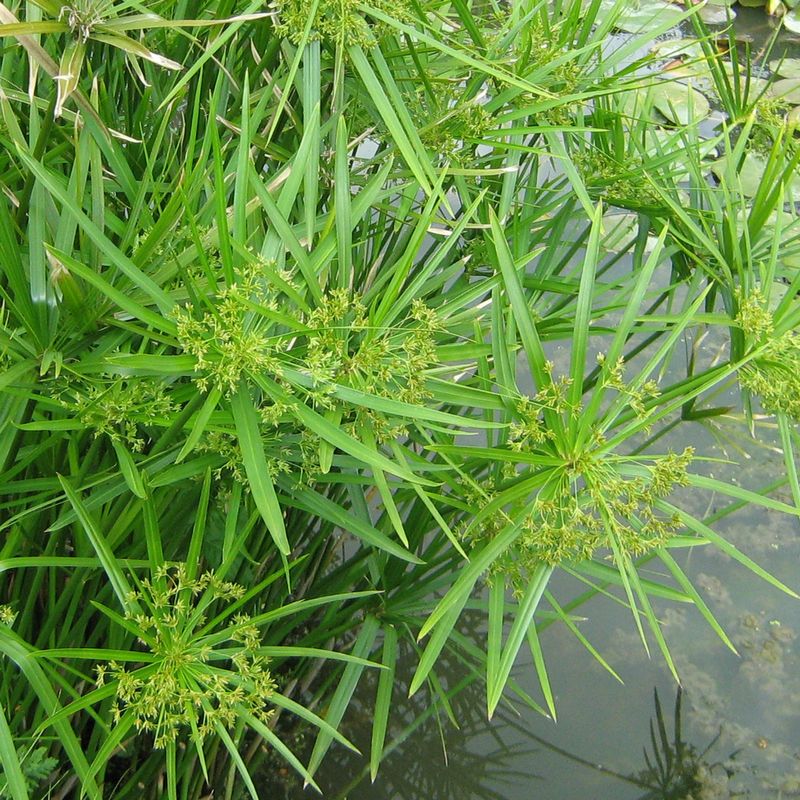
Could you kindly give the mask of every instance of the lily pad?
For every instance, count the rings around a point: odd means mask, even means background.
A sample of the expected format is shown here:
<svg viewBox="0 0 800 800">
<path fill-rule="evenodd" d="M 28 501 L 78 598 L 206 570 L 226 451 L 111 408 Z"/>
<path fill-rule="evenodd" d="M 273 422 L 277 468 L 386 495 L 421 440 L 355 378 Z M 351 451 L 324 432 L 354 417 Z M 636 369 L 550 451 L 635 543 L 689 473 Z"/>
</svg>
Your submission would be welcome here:
<svg viewBox="0 0 800 800">
<path fill-rule="evenodd" d="M 784 25 L 786 29 L 794 33 L 800 33 L 800 8 L 795 8 L 784 15 L 782 19 Z"/>
<path fill-rule="evenodd" d="M 751 73 L 749 76 L 749 97 L 753 99 L 761 94 L 767 89 L 769 82 L 766 78 L 759 77 Z M 748 82 L 748 77 L 744 68 L 740 66 L 739 75 L 739 83 L 743 92 Z M 724 61 L 724 68 L 729 78 L 733 81 L 734 75 L 733 66 L 729 61 Z"/>
<path fill-rule="evenodd" d="M 687 125 L 705 118 L 710 114 L 710 103 L 704 95 L 692 87 L 684 83 L 668 81 L 662 81 L 650 88 L 652 102 L 655 109 L 667 119 L 676 124 Z"/>
<path fill-rule="evenodd" d="M 661 125 L 668 123 L 684 126 L 705 119 L 710 114 L 710 103 L 703 94 L 685 83 L 663 79 L 656 82 L 645 88 L 624 93 L 621 108 L 622 112 L 631 119 L 644 120 L 652 123 L 647 133 L 662 131 Z M 668 137 L 674 132 L 665 132 Z"/>
<path fill-rule="evenodd" d="M 680 57 L 691 59 L 702 59 L 705 55 L 701 44 L 698 39 L 691 37 L 685 37 L 681 38 L 665 39 L 654 43 L 650 50 L 656 57 L 666 59 L 672 59 Z"/>
<path fill-rule="evenodd" d="M 774 59 L 769 62 L 769 69 L 774 73 L 784 78 L 800 78 L 800 58 L 786 58 L 782 60 L 778 59 Z"/>
<path fill-rule="evenodd" d="M 602 224 L 604 234 L 601 245 L 605 251 L 612 253 L 623 251 L 628 247 L 638 231 L 639 221 L 639 216 L 634 213 L 612 209 L 604 214 Z M 654 250 L 658 240 L 653 234 L 648 234 L 643 251 L 648 254 Z"/>
<path fill-rule="evenodd" d="M 617 252 L 628 247 L 638 229 L 639 219 L 638 215 L 629 212 L 609 211 L 604 214 L 602 224 L 604 234 L 602 242 L 603 248 L 610 252 Z"/>
<path fill-rule="evenodd" d="M 746 154 L 738 172 L 738 176 L 742 193 L 749 198 L 756 195 L 762 183 L 766 168 L 766 157 L 751 151 Z M 730 156 L 726 155 L 712 163 L 711 170 L 718 177 L 728 174 Z M 800 197 L 800 176 L 796 176 L 789 182 L 788 191 L 796 197 Z"/>
<path fill-rule="evenodd" d="M 774 82 L 769 88 L 769 95 L 774 98 L 782 100 L 792 105 L 800 105 L 800 79 L 796 78 L 787 78 Z"/>
<path fill-rule="evenodd" d="M 717 6 L 707 5 L 699 10 L 699 15 L 706 24 L 713 25 L 723 25 L 736 18 L 736 12 L 731 8 L 723 6 Z"/>
<path fill-rule="evenodd" d="M 614 28 L 632 34 L 652 32 L 664 25 L 678 25 L 682 18 L 684 11 L 681 7 L 665 0 L 632 0 L 614 21 Z M 612 0 L 603 0 L 598 15 L 616 13 L 617 3 Z"/>
</svg>

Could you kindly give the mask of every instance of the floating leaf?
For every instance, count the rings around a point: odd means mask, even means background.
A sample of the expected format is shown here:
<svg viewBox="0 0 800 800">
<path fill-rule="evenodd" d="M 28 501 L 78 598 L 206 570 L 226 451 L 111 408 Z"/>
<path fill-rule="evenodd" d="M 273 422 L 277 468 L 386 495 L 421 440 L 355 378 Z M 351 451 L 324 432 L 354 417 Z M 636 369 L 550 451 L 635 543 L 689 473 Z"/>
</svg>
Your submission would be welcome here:
<svg viewBox="0 0 800 800">
<path fill-rule="evenodd" d="M 721 25 L 725 24 L 736 17 L 736 13 L 732 8 L 719 6 L 706 5 L 699 10 L 699 15 L 704 22 L 709 25 Z"/>
<path fill-rule="evenodd" d="M 783 16 L 782 21 L 786 29 L 794 33 L 800 34 L 800 9 L 796 8 Z"/>
<path fill-rule="evenodd" d="M 776 81 L 770 85 L 768 92 L 770 96 L 783 101 L 792 105 L 800 105 L 800 78 L 786 78 Z"/>
<path fill-rule="evenodd" d="M 767 165 L 766 158 L 755 152 L 749 151 L 745 156 L 738 170 L 738 175 L 742 192 L 747 197 L 754 197 L 758 192 L 761 186 Z M 727 173 L 728 167 L 727 163 L 729 156 L 725 156 L 712 163 L 711 169 L 714 174 L 719 177 Z M 800 176 L 795 176 L 789 187 L 791 191 L 795 193 L 800 192 Z"/>
<path fill-rule="evenodd" d="M 678 82 L 662 81 L 649 89 L 653 105 L 664 117 L 676 124 L 687 125 L 705 118 L 710 114 L 710 103 L 703 94 L 687 84 Z"/>
<path fill-rule="evenodd" d="M 770 71 L 784 78 L 796 78 L 800 79 L 800 58 L 787 58 L 783 59 L 773 59 L 768 64 Z"/>
<path fill-rule="evenodd" d="M 652 2 L 642 3 L 631 3 L 629 7 L 623 9 L 621 13 L 614 21 L 614 28 L 631 34 L 646 33 L 666 24 L 678 25 L 682 20 L 684 12 L 680 7 L 665 0 L 652 0 Z M 598 19 L 611 13 L 616 13 L 619 4 L 613 0 L 603 0 L 598 15 Z"/>
</svg>

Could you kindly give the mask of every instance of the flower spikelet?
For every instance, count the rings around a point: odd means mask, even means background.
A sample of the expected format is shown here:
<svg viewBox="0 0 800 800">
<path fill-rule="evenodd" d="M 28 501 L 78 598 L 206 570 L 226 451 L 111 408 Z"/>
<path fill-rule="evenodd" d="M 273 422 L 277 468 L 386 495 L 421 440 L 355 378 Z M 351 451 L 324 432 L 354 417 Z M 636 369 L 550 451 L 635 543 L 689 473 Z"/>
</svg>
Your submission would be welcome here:
<svg viewBox="0 0 800 800">
<path fill-rule="evenodd" d="M 61 404 L 75 413 L 82 423 L 93 432 L 96 437 L 104 434 L 116 441 L 125 443 L 135 452 L 140 452 L 145 448 L 146 441 L 141 432 L 140 426 L 156 423 L 161 419 L 170 419 L 175 407 L 161 382 L 148 378 L 116 379 L 107 385 L 76 386 L 72 391 L 65 392 L 60 399 Z"/>
<path fill-rule="evenodd" d="M 129 608 L 143 611 L 129 611 L 125 617 L 140 630 L 140 640 L 153 658 L 134 670 L 115 661 L 97 666 L 97 686 L 114 681 L 117 687 L 112 716 L 118 720 L 125 714 L 131 714 L 137 731 L 152 733 L 155 748 L 162 749 L 186 730 L 198 742 L 220 725 L 229 728 L 244 714 L 266 722 L 272 713 L 268 705 L 275 688 L 266 659 L 260 654 L 261 640 L 259 631 L 246 614 L 238 613 L 223 632 L 205 631 L 206 610 L 221 601 L 235 602 L 244 596 L 244 587 L 220 579 L 211 571 L 191 579 L 184 565 L 160 568 L 152 579 L 142 580 L 128 599 Z M 226 643 L 224 651 L 215 648 Z"/>
<path fill-rule="evenodd" d="M 354 46 L 371 47 L 383 33 L 384 25 L 364 17 L 358 7 L 358 0 L 318 0 L 309 38 L 344 47 Z M 276 5 L 278 11 L 276 29 L 278 34 L 297 44 L 302 41 L 312 8 L 310 0 L 277 0 Z M 393 2 L 386 0 L 374 0 L 369 5 L 382 12 L 400 20 L 408 18 L 408 3 L 404 0 Z"/>
<path fill-rule="evenodd" d="M 760 348 L 760 353 L 739 370 L 740 383 L 746 390 L 759 397 L 764 410 L 772 414 L 783 413 L 796 422 L 800 422 L 800 335 L 791 329 L 780 335 L 775 335 L 775 324 L 772 316 L 761 293 L 756 290 L 745 296 L 741 293 L 737 293 L 738 307 L 736 321 L 754 347 Z"/>
<path fill-rule="evenodd" d="M 235 391 L 241 378 L 248 374 L 265 371 L 277 375 L 282 374 L 279 358 L 280 347 L 268 337 L 260 327 L 249 319 L 250 304 L 255 302 L 269 310 L 277 310 L 277 303 L 266 294 L 259 280 L 259 267 L 257 263 L 246 269 L 240 282 L 232 284 L 218 292 L 213 308 L 198 314 L 190 303 L 174 312 L 179 342 L 183 350 L 196 358 L 196 370 L 201 374 L 197 381 L 198 388 L 205 392 L 211 385 L 228 396 Z"/>
<path fill-rule="evenodd" d="M 0 607 L 0 624 L 10 627 L 14 624 L 17 614 L 8 604 L 2 604 Z"/>
</svg>

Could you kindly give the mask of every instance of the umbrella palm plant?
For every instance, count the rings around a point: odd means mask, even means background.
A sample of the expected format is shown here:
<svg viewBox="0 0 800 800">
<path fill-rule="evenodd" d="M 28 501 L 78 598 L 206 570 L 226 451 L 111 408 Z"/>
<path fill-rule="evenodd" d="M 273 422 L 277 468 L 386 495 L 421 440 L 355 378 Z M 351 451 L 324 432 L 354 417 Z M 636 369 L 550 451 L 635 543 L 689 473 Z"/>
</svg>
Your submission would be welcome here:
<svg viewBox="0 0 800 800">
<path fill-rule="evenodd" d="M 728 640 L 687 573 L 683 551 L 711 544 L 791 594 L 718 533 L 686 499 L 709 491 L 797 516 L 789 502 L 710 478 L 704 452 L 658 450 L 661 433 L 729 412 L 710 400 L 738 383 L 758 396 L 756 377 L 777 355 L 741 308 L 773 314 L 772 330 L 789 333 L 798 312 L 791 292 L 771 308 L 771 278 L 787 277 L 782 220 L 770 225 L 794 157 L 790 139 L 777 136 L 771 169 L 779 189 L 762 192 L 748 216 L 728 213 L 739 201 L 739 159 L 730 159 L 718 191 L 705 179 L 714 147 L 727 147 L 725 132 L 701 143 L 695 119 L 632 119 L 623 100 L 656 80 L 640 73 L 640 37 L 607 45 L 613 23 L 599 2 L 515 3 L 511 13 L 489 3 L 278 5 L 272 21 L 256 6 L 213 0 L 159 4 L 158 16 L 137 6 L 27 7 L 2 10 L 4 27 L 59 84 L 34 80 L 14 45 L 2 52 L 0 237 L 0 592 L 2 596 L 0 758 L 13 800 L 47 793 L 191 798 L 259 792 L 258 775 L 285 760 L 309 784 L 344 724 L 358 683 L 368 669 L 376 674 L 369 770 L 377 776 L 391 724 L 401 656 L 419 658 L 409 689 L 429 691 L 433 706 L 456 719 L 439 665 L 445 647 L 484 682 L 489 714 L 508 695 L 555 715 L 540 632 L 562 623 L 613 673 L 572 615 L 579 598 L 561 598 L 551 577 L 563 572 L 629 606 L 641 637 L 672 661 L 657 618 L 659 602 L 694 603 L 720 637 Z M 682 348 L 708 328 L 731 338 L 723 359 L 681 359 Z M 512 679 L 512 665 L 526 640 L 533 654 L 543 702 L 528 696 Z M 58 761 L 39 787 L 28 789 L 22 746 Z M 130 80 L 129 59 L 159 62 L 162 51 L 185 70 L 141 68 L 148 84 Z M 176 42 L 169 29 L 219 24 L 219 35 Z M 626 211 L 627 234 L 608 234 L 610 204 Z M 459 622 L 463 609 L 486 615 L 486 635 Z M 782 414 L 787 466 L 796 440 L 792 416 Z M 316 733 L 304 755 L 292 717 Z M 664 568 L 658 579 L 641 568 L 658 559 Z M 153 51 L 131 32 L 151 30 Z M 590 173 L 602 155 L 602 180 Z"/>
</svg>

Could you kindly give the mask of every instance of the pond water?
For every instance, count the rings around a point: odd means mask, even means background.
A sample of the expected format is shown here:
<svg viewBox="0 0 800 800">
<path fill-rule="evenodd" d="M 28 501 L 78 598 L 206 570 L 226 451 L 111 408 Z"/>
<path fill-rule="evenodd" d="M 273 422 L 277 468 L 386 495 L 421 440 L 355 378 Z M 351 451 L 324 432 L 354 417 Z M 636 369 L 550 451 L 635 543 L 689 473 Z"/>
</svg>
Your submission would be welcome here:
<svg viewBox="0 0 800 800">
<path fill-rule="evenodd" d="M 424 692 L 396 706 L 387 739 L 393 749 L 383 762 L 377 783 L 370 784 L 367 761 L 339 748 L 332 749 L 318 777 L 326 797 L 355 800 L 427 800 L 495 798 L 506 800 L 658 800 L 723 800 L 727 798 L 800 798 L 800 602 L 783 595 L 712 548 L 695 548 L 682 563 L 739 651 L 737 656 L 725 647 L 693 607 L 665 603 L 657 607 L 683 685 L 680 689 L 657 651 L 649 659 L 634 629 L 629 610 L 605 597 L 595 597 L 574 612 L 583 620 L 579 627 L 624 681 L 623 686 L 598 664 L 563 625 L 553 625 L 541 635 L 558 713 L 557 723 L 523 705 L 501 707 L 493 720 L 487 722 L 483 689 L 456 659 L 442 662 L 439 674 L 448 686 L 469 683 L 452 701 L 459 728 L 429 707 Z M 754 443 L 738 414 L 719 419 L 713 428 L 699 423 L 679 428 L 681 439 L 663 439 L 663 447 L 682 448 L 689 434 L 698 451 L 730 462 L 707 467 L 718 477 L 734 478 L 742 485 L 755 490 L 784 475 L 784 464 L 776 446 Z M 781 580 L 797 589 L 800 559 L 800 520 L 750 507 L 723 518 L 716 527 L 727 538 Z M 772 31 L 761 9 L 741 9 L 736 28 L 759 48 Z M 367 754 L 372 720 L 355 704 L 345 721 L 344 733 Z M 514 672 L 518 683 L 534 697 L 541 696 L 532 664 L 520 663 Z M 585 588 L 563 576 L 553 587 L 563 603 Z M 375 690 L 375 674 L 366 674 L 356 693 L 370 709 Z M 715 511 L 718 498 L 708 496 L 708 508 L 691 509 L 700 516 Z M 287 798 L 313 796 L 297 786 L 284 788 Z M 415 661 L 409 656 L 407 673 L 398 675 L 398 682 L 409 681 Z"/>
</svg>

